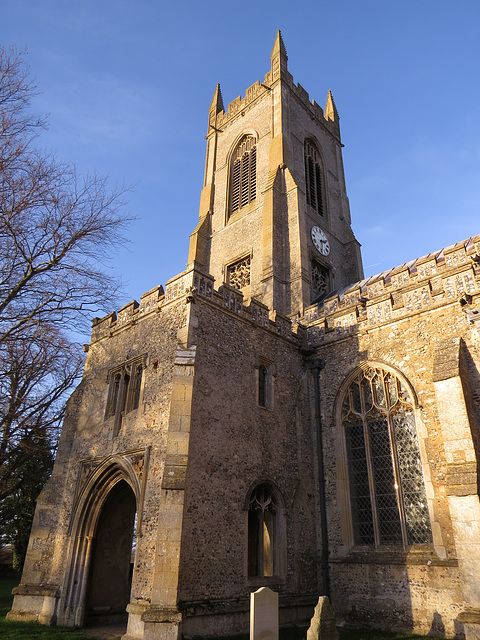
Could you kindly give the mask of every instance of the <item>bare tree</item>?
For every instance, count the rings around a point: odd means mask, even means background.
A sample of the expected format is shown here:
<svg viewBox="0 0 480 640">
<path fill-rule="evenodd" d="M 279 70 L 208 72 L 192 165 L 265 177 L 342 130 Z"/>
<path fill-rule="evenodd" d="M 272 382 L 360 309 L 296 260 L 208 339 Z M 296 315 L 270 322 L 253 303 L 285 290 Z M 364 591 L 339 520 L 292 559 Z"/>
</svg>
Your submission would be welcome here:
<svg viewBox="0 0 480 640">
<path fill-rule="evenodd" d="M 13 48 L 0 50 L 0 412 L 0 499 L 18 490 L 22 469 L 35 453 L 32 444 L 39 438 L 53 440 L 61 418 L 66 395 L 78 377 L 81 367 L 80 348 L 65 337 L 71 329 L 77 329 L 97 312 L 110 310 L 114 305 L 119 286 L 118 280 L 105 271 L 106 260 L 122 241 L 127 219 L 121 213 L 124 190 L 109 190 L 106 179 L 96 175 L 78 176 L 74 167 L 37 148 L 35 142 L 45 126 L 45 120 L 31 113 L 30 108 L 35 89 L 21 54 Z"/>
<path fill-rule="evenodd" d="M 70 391 L 82 370 L 83 359 L 77 345 L 64 338 L 57 328 L 46 325 L 37 327 L 17 340 L 9 340 L 0 351 L 0 501 L 8 495 L 15 492 L 24 478 L 20 470 L 37 454 L 39 440 L 48 445 L 49 449 L 54 449 L 60 423 L 63 416 L 66 393 Z"/>
<path fill-rule="evenodd" d="M 78 178 L 74 168 L 33 147 L 33 141 L 43 128 L 44 122 L 28 113 L 29 101 L 34 90 L 25 74 L 21 57 L 16 53 L 0 51 L 0 341 L 14 338 L 27 326 L 44 322 L 68 326 L 69 322 L 90 316 L 99 309 L 111 308 L 118 289 L 118 282 L 101 268 L 109 254 L 121 241 L 126 219 L 117 212 L 123 203 L 121 192 L 108 190 L 106 179 L 95 175 Z"/>
</svg>

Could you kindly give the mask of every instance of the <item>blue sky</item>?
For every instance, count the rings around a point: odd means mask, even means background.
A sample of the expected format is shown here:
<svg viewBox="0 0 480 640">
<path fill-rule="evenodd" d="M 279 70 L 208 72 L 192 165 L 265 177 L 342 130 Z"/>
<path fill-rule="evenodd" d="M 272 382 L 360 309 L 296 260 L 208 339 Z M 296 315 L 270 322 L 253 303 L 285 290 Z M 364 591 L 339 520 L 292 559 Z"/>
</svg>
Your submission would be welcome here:
<svg viewBox="0 0 480 640">
<path fill-rule="evenodd" d="M 204 165 L 207 111 L 216 83 L 220 82 L 225 105 L 266 74 L 276 30 L 281 29 L 289 58 L 289 71 L 321 106 L 331 88 L 340 114 L 346 178 L 354 231 L 362 246 L 366 275 L 371 275 L 480 233 L 480 2 L 476 0 L 391 0 L 283 1 L 261 0 L 240 2 L 123 0 L 0 0 L 0 42 L 28 49 L 27 59 L 40 91 L 33 108 L 49 114 L 50 126 L 40 143 L 84 172 L 91 170 L 110 175 L 112 184 L 133 184 L 128 210 L 137 217 L 129 233 L 130 244 L 116 255 L 111 265 L 125 280 L 125 303 L 184 269 L 188 250 L 188 236 L 196 225 Z"/>
</svg>

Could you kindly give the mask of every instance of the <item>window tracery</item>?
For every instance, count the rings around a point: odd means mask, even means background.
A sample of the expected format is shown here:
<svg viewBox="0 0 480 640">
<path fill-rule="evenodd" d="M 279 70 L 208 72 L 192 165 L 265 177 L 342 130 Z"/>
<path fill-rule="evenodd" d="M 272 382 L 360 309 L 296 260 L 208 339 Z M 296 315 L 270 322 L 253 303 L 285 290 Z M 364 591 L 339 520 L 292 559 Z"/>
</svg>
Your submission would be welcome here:
<svg viewBox="0 0 480 640">
<path fill-rule="evenodd" d="M 249 285 L 250 285 L 250 280 L 251 260 L 250 255 L 228 266 L 227 269 L 227 283 L 236 289 L 241 289 Z"/>
<path fill-rule="evenodd" d="M 304 146 L 305 173 L 306 185 L 306 195 L 307 203 L 321 215 L 324 215 L 322 180 L 322 174 L 318 151 L 312 141 L 306 139 Z"/>
<path fill-rule="evenodd" d="M 380 368 L 369 367 L 359 372 L 344 394 L 341 412 L 341 420 L 345 435 L 347 454 L 351 512 L 355 544 L 372 546 L 426 544 L 433 543 L 422 466 L 418 444 L 413 406 L 406 388 L 399 378 Z"/>
<path fill-rule="evenodd" d="M 278 506 L 270 486 L 264 483 L 257 486 L 251 494 L 248 511 L 248 560 L 249 576 L 258 576 L 262 577 L 275 575 L 275 548 L 278 536 Z"/>
<path fill-rule="evenodd" d="M 318 262 L 313 260 L 311 264 L 312 286 L 312 300 L 322 294 L 328 293 L 330 289 L 330 283 L 329 270 Z"/>
<path fill-rule="evenodd" d="M 105 420 L 114 416 L 121 416 L 129 412 L 138 408 L 139 404 L 144 365 L 144 357 L 142 356 L 119 366 L 109 372 L 109 390 L 105 415 Z"/>
<path fill-rule="evenodd" d="M 232 157 L 230 183 L 230 216 L 234 213 L 252 201 L 256 199 L 256 139 L 252 136 L 245 136 L 240 142 Z"/>
</svg>

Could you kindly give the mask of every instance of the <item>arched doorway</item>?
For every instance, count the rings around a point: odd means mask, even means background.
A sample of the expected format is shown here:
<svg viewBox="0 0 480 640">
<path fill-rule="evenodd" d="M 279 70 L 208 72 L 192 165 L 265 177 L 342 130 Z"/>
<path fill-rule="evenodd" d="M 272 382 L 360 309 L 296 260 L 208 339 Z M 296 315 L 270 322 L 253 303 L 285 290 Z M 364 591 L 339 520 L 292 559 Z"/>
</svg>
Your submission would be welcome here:
<svg viewBox="0 0 480 640">
<path fill-rule="evenodd" d="M 134 532 L 136 505 L 135 494 L 127 482 L 120 480 L 111 490 L 104 504 L 98 519 L 92 543 L 92 551 L 86 598 L 86 625 L 122 622 L 127 620 L 126 607 L 130 600 L 131 583 L 132 543 Z"/>
</svg>

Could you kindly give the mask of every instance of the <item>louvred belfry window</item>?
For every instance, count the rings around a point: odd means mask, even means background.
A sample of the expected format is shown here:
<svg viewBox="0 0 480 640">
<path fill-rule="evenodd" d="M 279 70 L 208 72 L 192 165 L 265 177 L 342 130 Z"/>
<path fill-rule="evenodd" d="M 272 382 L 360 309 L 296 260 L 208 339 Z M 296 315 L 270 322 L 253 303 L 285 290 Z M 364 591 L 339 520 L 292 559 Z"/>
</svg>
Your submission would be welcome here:
<svg viewBox="0 0 480 640">
<path fill-rule="evenodd" d="M 367 367 L 359 372 L 346 391 L 342 405 L 342 425 L 344 429 L 347 452 L 350 498 L 354 539 L 355 544 L 372 546 L 395 545 L 432 544 L 432 536 L 421 460 L 419 450 L 413 407 L 408 393 L 403 383 L 394 375 L 380 368 Z"/>
<path fill-rule="evenodd" d="M 246 136 L 241 141 L 233 155 L 231 169 L 230 200 L 230 216 L 234 213 L 252 201 L 256 199 L 256 140 L 251 136 Z"/>
<path fill-rule="evenodd" d="M 306 189 L 306 195 L 307 203 L 321 215 L 324 215 L 323 199 L 322 178 L 319 157 L 318 153 L 312 142 L 306 140 L 304 148 L 305 169 Z"/>
</svg>

